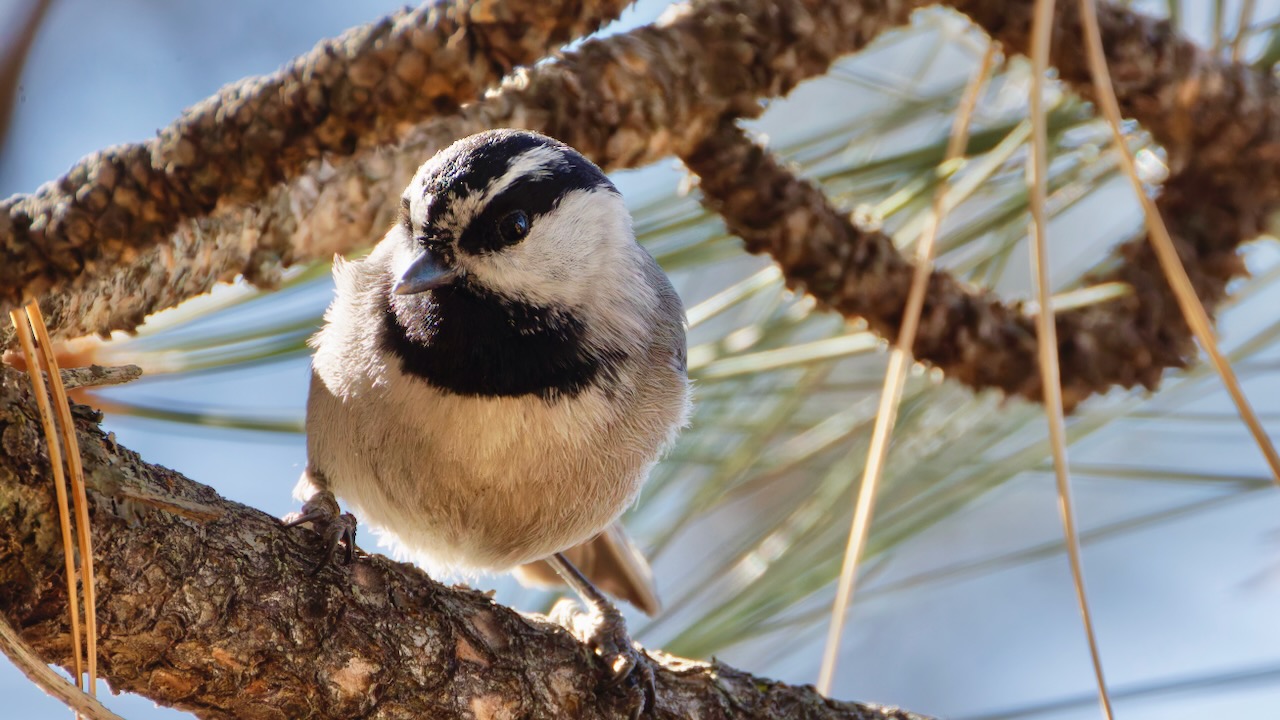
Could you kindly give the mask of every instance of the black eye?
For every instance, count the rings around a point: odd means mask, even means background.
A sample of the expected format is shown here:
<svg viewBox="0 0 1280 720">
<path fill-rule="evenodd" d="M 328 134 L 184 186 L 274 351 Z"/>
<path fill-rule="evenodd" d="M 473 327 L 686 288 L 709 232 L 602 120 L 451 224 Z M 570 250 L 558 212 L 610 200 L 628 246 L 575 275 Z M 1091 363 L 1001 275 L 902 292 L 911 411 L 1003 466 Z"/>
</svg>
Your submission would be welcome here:
<svg viewBox="0 0 1280 720">
<path fill-rule="evenodd" d="M 499 220 L 498 231 L 504 241 L 508 244 L 514 244 L 520 241 L 529 233 L 530 223 L 528 215 L 523 210 L 515 210 L 508 213 Z"/>
</svg>

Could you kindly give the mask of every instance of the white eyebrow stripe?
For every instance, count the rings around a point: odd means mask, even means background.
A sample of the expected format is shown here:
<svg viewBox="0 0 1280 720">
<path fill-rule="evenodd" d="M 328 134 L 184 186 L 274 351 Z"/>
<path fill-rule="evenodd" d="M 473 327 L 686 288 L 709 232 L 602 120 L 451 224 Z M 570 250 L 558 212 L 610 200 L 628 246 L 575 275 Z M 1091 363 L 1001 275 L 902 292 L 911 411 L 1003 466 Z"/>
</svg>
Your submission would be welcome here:
<svg viewBox="0 0 1280 720">
<path fill-rule="evenodd" d="M 483 190 L 454 198 L 445 214 L 439 220 L 449 225 L 465 227 L 495 198 L 519 180 L 525 178 L 538 178 L 550 175 L 554 169 L 566 162 L 564 150 L 549 146 L 538 146 L 527 150 L 512 158 L 505 172 L 490 182 Z M 419 209 L 420 217 L 414 217 L 411 210 L 410 217 L 425 226 L 431 199 L 431 193 L 424 193 L 422 197 L 411 201 L 415 209 Z"/>
<path fill-rule="evenodd" d="M 535 178 L 549 175 L 553 169 L 564 162 L 563 151 L 553 147 L 539 146 L 523 152 L 512 159 L 503 175 L 493 180 L 484 190 L 455 200 L 450 207 L 451 224 L 466 226 L 496 197 L 520 179 L 528 177 Z"/>
<path fill-rule="evenodd" d="M 564 161 L 563 152 L 557 148 L 545 146 L 539 146 L 526 151 L 512 159 L 506 172 L 500 177 L 494 180 L 480 195 L 480 200 L 476 205 L 482 208 L 508 187 L 521 178 L 545 176 Z"/>
</svg>

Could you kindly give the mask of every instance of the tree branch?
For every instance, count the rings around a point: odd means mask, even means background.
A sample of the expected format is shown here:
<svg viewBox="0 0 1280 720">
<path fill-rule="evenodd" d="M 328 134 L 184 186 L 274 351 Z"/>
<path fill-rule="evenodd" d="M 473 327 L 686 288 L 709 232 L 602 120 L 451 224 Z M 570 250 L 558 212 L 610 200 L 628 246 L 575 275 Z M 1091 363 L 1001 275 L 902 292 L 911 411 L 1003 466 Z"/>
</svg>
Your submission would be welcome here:
<svg viewBox="0 0 1280 720">
<path fill-rule="evenodd" d="M 1098 7 L 1099 23 L 1116 94 L 1123 115 L 1138 120 L 1166 150 L 1172 172 L 1180 174 L 1193 173 L 1267 204 L 1280 200 L 1280 99 L 1275 78 L 1244 65 L 1217 57 L 1177 34 L 1168 21 L 1152 18 L 1103 2 Z M 1025 54 L 1029 49 L 1034 0 L 943 0 L 947 4 L 964 13 L 1007 48 Z M 1057 3 L 1051 59 L 1060 79 L 1083 97 L 1093 99 L 1094 90 L 1087 62 L 1077 2 Z"/>
<path fill-rule="evenodd" d="M 275 185 L 253 206 L 225 200 L 215 215 L 183 221 L 170 242 L 117 268 L 82 279 L 80 289 L 57 292 L 44 303 L 50 321 L 63 336 L 136 327 L 146 316 L 240 275 L 269 286 L 285 266 L 366 246 L 391 219 L 397 195 L 419 161 L 460 135 L 493 126 L 525 126 L 561 137 L 607 168 L 639 166 L 673 152 L 690 158 L 694 144 L 733 117 L 759 114 L 759 98 L 784 94 L 802 80 L 824 71 L 837 56 L 862 48 L 881 31 L 903 22 L 920 0 L 740 2 L 701 0 L 650 27 L 586 45 L 560 60 L 518 72 L 486 100 L 409 129 L 394 154 L 360 145 L 347 161 L 311 160 L 292 182 Z M 1280 196 L 1280 95 L 1271 79 L 1206 55 L 1163 23 L 1105 5 L 1100 16 L 1122 106 L 1166 145 L 1174 172 L 1161 194 L 1160 206 L 1179 239 L 1198 291 L 1210 307 L 1223 298 L 1227 282 L 1243 270 L 1235 249 L 1258 232 Z M 1059 327 L 1070 405 L 1114 385 L 1156 387 L 1164 368 L 1185 366 L 1196 349 L 1143 239 L 1119 249 L 1128 262 L 1113 277 L 1134 286 L 1135 295 L 1065 316 Z M 963 383 L 1038 398 L 1039 384 L 1023 310 L 940 276 L 937 332 L 920 336 L 916 352 Z M 876 330 L 893 338 L 903 297 L 897 277 L 910 269 L 885 254 L 859 269 L 854 295 L 831 296 L 840 277 L 817 278 L 785 262 L 792 278 L 832 307 L 869 319 Z M 1014 50 L 1026 49 L 1031 2 L 956 0 L 952 3 Z M 1061 3 L 1055 56 L 1062 78 L 1087 97 L 1093 92 L 1075 39 L 1080 29 L 1072 3 Z M 830 237 L 788 239 L 787 248 L 821 254 Z M 858 253 L 892 250 L 873 234 Z M 331 63 L 361 65 L 363 55 L 354 50 Z M 250 96 L 257 80 L 222 94 Z M 866 235 L 861 229 L 840 229 L 845 239 Z M 815 196 L 779 187 L 773 195 Z M 0 215 L 0 244 L 11 243 Z M 90 181 L 75 192 L 92 195 L 95 187 Z M 714 165 L 701 170 L 735 178 Z M 871 282 L 872 274 L 882 270 L 893 276 Z M 29 252 L 57 258 L 47 247 Z M 742 233 L 750 224 L 730 221 Z"/>
<path fill-rule="evenodd" d="M 1166 146 L 1173 171 L 1156 202 L 1174 238 L 1198 294 L 1210 312 L 1225 298 L 1227 282 L 1246 271 L 1237 251 L 1241 244 L 1257 236 L 1280 203 L 1280 98 L 1275 81 L 1246 67 L 1218 61 L 1171 31 L 1169 24 L 1107 6 L 1099 17 L 1120 104 Z M 745 239 L 749 251 L 767 252 L 780 264 L 789 282 L 844 315 L 866 319 L 873 331 L 892 340 L 897 336 L 913 269 L 886 234 L 835 209 L 818 188 L 798 179 L 728 122 L 682 159 L 700 178 L 704 204 L 723 215 L 730 230 Z M 1119 247 L 1120 267 L 1097 280 L 1124 282 L 1134 293 L 1108 302 L 1057 314 L 1063 398 L 1067 409 L 1114 386 L 1156 388 L 1164 369 L 1184 367 L 1196 357 L 1196 346 L 1145 235 Z M 964 284 L 944 272 L 933 273 L 913 354 L 975 389 L 994 388 L 1038 402 L 1042 398 L 1033 321 L 1018 304 L 1004 305 L 993 293 Z M 1027 50 L 1033 2 L 951 2 L 1014 50 Z M 1053 58 L 1062 79 L 1088 98 L 1093 85 L 1082 54 L 1075 3 L 1059 3 Z"/>
<path fill-rule="evenodd" d="M 94 546 L 97 550 L 101 672 L 114 689 L 135 692 L 206 718 L 266 719 L 303 718 L 616 718 L 625 712 L 621 695 L 600 684 L 604 676 L 590 652 L 563 630 L 536 616 L 523 616 L 496 604 L 483 592 L 437 584 L 414 567 L 377 556 L 360 557 L 350 566 L 310 575 L 319 540 L 305 529 L 284 529 L 277 519 L 228 500 L 170 470 L 147 464 L 99 430 L 89 409 L 77 406 L 77 422 L 93 510 Z M 46 454 L 25 374 L 0 367 L 0 571 L 0 610 L 46 661 L 64 665 L 70 660 L 65 588 Z M 808 687 L 793 687 L 752 676 L 716 662 L 700 663 L 657 654 L 658 717 L 911 719 L 920 717 L 903 711 L 825 700 Z M 202 507 L 202 514 L 148 510 L 149 506 Z"/>
<path fill-rule="evenodd" d="M 913 4 L 905 0 L 837 4 L 820 0 L 697 0 L 655 25 L 587 44 L 558 60 L 518 72 L 487 100 L 416 126 L 392 152 L 361 146 L 346 160 L 327 155 L 308 164 L 294 181 L 277 186 L 253 204 L 237 203 L 234 176 L 219 175 L 228 193 L 211 217 L 190 216 L 161 248 L 140 254 L 108 254 L 99 247 L 113 228 L 90 226 L 90 239 L 73 241 L 65 235 L 31 234 L 22 241 L 0 213 L 0 257 L 0 288 L 18 288 L 0 296 L 0 308 L 22 295 L 49 290 L 42 303 L 51 330 L 63 337 L 137 328 L 145 317 L 241 275 L 253 283 L 270 286 L 286 266 L 368 246 L 394 218 L 398 196 L 420 162 L 459 136 L 490 127 L 517 126 L 553 134 L 608 169 L 642 165 L 675 153 L 718 125 L 721 116 L 754 116 L 763 110 L 758 99 L 782 95 L 803 80 L 820 74 L 839 56 L 860 49 L 882 31 L 905 22 Z M 78 173 L 59 181 L 73 196 L 92 195 L 101 190 L 101 179 Z M 223 91 L 219 96 L 256 97 L 261 80 L 251 79 Z M 101 258 L 72 285 L 81 257 Z M 358 64 L 362 55 L 328 59 L 334 64 Z M 20 202 L 53 208 L 41 195 Z M 132 243 L 132 250 L 160 241 L 158 233 L 152 239 Z M 274 163 L 273 155 L 262 154 L 256 162 Z M 13 254 L 13 269 L 5 264 L 5 251 Z"/>
<path fill-rule="evenodd" d="M 1176 34 L 1169 23 L 1100 3 L 1098 17 L 1110 72 L 1122 113 L 1140 123 L 1166 151 L 1171 172 L 1156 200 L 1197 292 L 1210 314 L 1226 296 L 1227 283 L 1246 272 L 1238 248 L 1264 231 L 1270 216 L 1280 208 L 1280 87 L 1274 77 L 1215 56 Z M 1195 343 L 1159 267 L 1145 234 L 1117 248 L 1124 265 L 1101 279 L 1122 281 L 1134 287 L 1134 295 L 1110 307 L 1105 306 L 1073 315 L 1088 334 L 1061 348 L 1064 353 L 1096 354 L 1102 366 L 1093 374 L 1091 391 L 1103 391 L 1108 384 L 1156 386 L 1164 368 L 1183 367 L 1197 356 Z M 1077 2 L 1057 3 L 1051 59 L 1062 81 L 1087 99 L 1095 96 L 1086 56 Z M 1033 0 L 962 0 L 951 3 L 1009 48 L 1025 53 L 1029 47 Z"/>
<path fill-rule="evenodd" d="M 557 9 L 462 0 L 448 9 L 411 11 L 329 42 L 272 77 L 246 81 L 199 105 L 153 141 L 95 154 L 64 179 L 0 205 L 0 310 L 51 290 L 50 316 L 64 335 L 134 328 L 147 316 L 238 274 L 269 284 L 284 265 L 366 245 L 395 210 L 394 199 L 419 161 L 460 134 L 500 124 L 554 133 L 608 168 L 643 164 L 676 152 L 702 177 L 706 198 L 754 248 L 773 251 L 791 280 L 839 310 L 867 317 L 876 330 L 893 337 L 910 269 L 883 234 L 856 226 L 740 134 L 732 120 L 760 113 L 759 98 L 780 95 L 905 18 L 920 0 L 700 1 L 650 28 L 592 43 L 560 60 L 516 73 L 482 103 L 459 107 L 499 76 L 616 13 L 620 3 L 570 3 L 583 13 L 561 24 Z M 310 579 L 313 538 L 139 458 L 104 436 L 82 409 L 79 429 L 94 496 L 103 626 L 103 670 L 114 685 L 213 718 L 341 717 L 602 716 L 619 711 L 621 699 L 600 688 L 593 658 L 563 631 L 496 606 L 483 594 L 438 586 L 413 569 L 375 556 Z M 1203 54 L 1162 24 L 1107 7 L 1100 17 L 1122 106 L 1167 146 L 1174 171 L 1159 200 L 1203 298 L 1215 303 L 1241 268 L 1235 248 L 1259 230 L 1280 199 L 1280 100 L 1273 80 Z M 66 663 L 69 647 L 44 454 L 23 376 L 0 368 L 0 609 L 48 661 Z M 1133 297 L 1060 316 L 1065 381 L 1073 403 L 1114 384 L 1154 386 L 1163 368 L 1184 365 L 1195 349 L 1142 241 L 1121 247 L 1127 264 L 1114 276 L 1134 286 Z M 964 382 L 1038 396 L 1030 326 L 1019 310 L 936 274 L 916 352 Z M 663 658 L 658 672 L 662 716 L 911 717 L 905 713 L 825 701 L 808 691 L 759 680 L 725 666 Z M 1031 0 L 957 0 L 952 3 L 1014 50 L 1026 49 Z M 1055 61 L 1064 80 L 1090 95 L 1072 3 L 1060 3 Z M 376 150 L 395 138 L 404 142 L 394 155 Z"/>
</svg>

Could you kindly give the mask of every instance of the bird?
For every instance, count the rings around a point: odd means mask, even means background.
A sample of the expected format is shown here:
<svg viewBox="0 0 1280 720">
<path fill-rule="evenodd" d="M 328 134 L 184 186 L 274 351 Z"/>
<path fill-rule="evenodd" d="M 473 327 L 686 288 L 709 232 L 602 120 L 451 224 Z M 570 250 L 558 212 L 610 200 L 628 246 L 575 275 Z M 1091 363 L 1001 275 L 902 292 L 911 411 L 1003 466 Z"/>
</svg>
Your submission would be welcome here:
<svg viewBox="0 0 1280 720">
<path fill-rule="evenodd" d="M 461 138 L 420 166 L 400 198 L 398 220 L 363 260 L 334 260 L 335 295 L 315 338 L 306 420 L 307 463 L 295 493 L 306 502 L 290 524 L 310 523 L 324 535 L 329 557 L 344 543 L 350 563 L 356 520 L 338 501 L 429 568 L 516 573 L 523 581 L 546 582 L 557 574 L 580 595 L 594 618 L 589 642 L 617 683 L 647 666 L 628 636 L 622 615 L 597 584 L 651 613 L 657 608 L 647 564 L 622 531 L 618 518 L 635 500 L 651 470 L 688 420 L 690 409 L 685 313 L 680 297 L 655 259 L 636 240 L 625 201 L 614 183 L 592 162 L 559 140 L 524 130 L 498 129 Z M 653 670 L 647 669 L 645 705 L 653 703 Z"/>
</svg>

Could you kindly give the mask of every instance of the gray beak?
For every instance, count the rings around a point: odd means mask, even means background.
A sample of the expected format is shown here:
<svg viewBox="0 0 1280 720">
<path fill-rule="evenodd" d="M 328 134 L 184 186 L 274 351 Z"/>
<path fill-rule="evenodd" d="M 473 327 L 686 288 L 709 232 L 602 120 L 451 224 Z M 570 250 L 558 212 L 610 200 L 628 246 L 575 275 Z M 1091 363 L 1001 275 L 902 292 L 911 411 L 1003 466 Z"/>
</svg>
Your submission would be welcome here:
<svg viewBox="0 0 1280 720">
<path fill-rule="evenodd" d="M 455 268 L 444 267 L 437 254 L 427 248 L 413 261 L 393 287 L 392 292 L 399 295 L 408 295 L 421 293 L 446 284 L 456 276 L 457 272 Z"/>
</svg>

